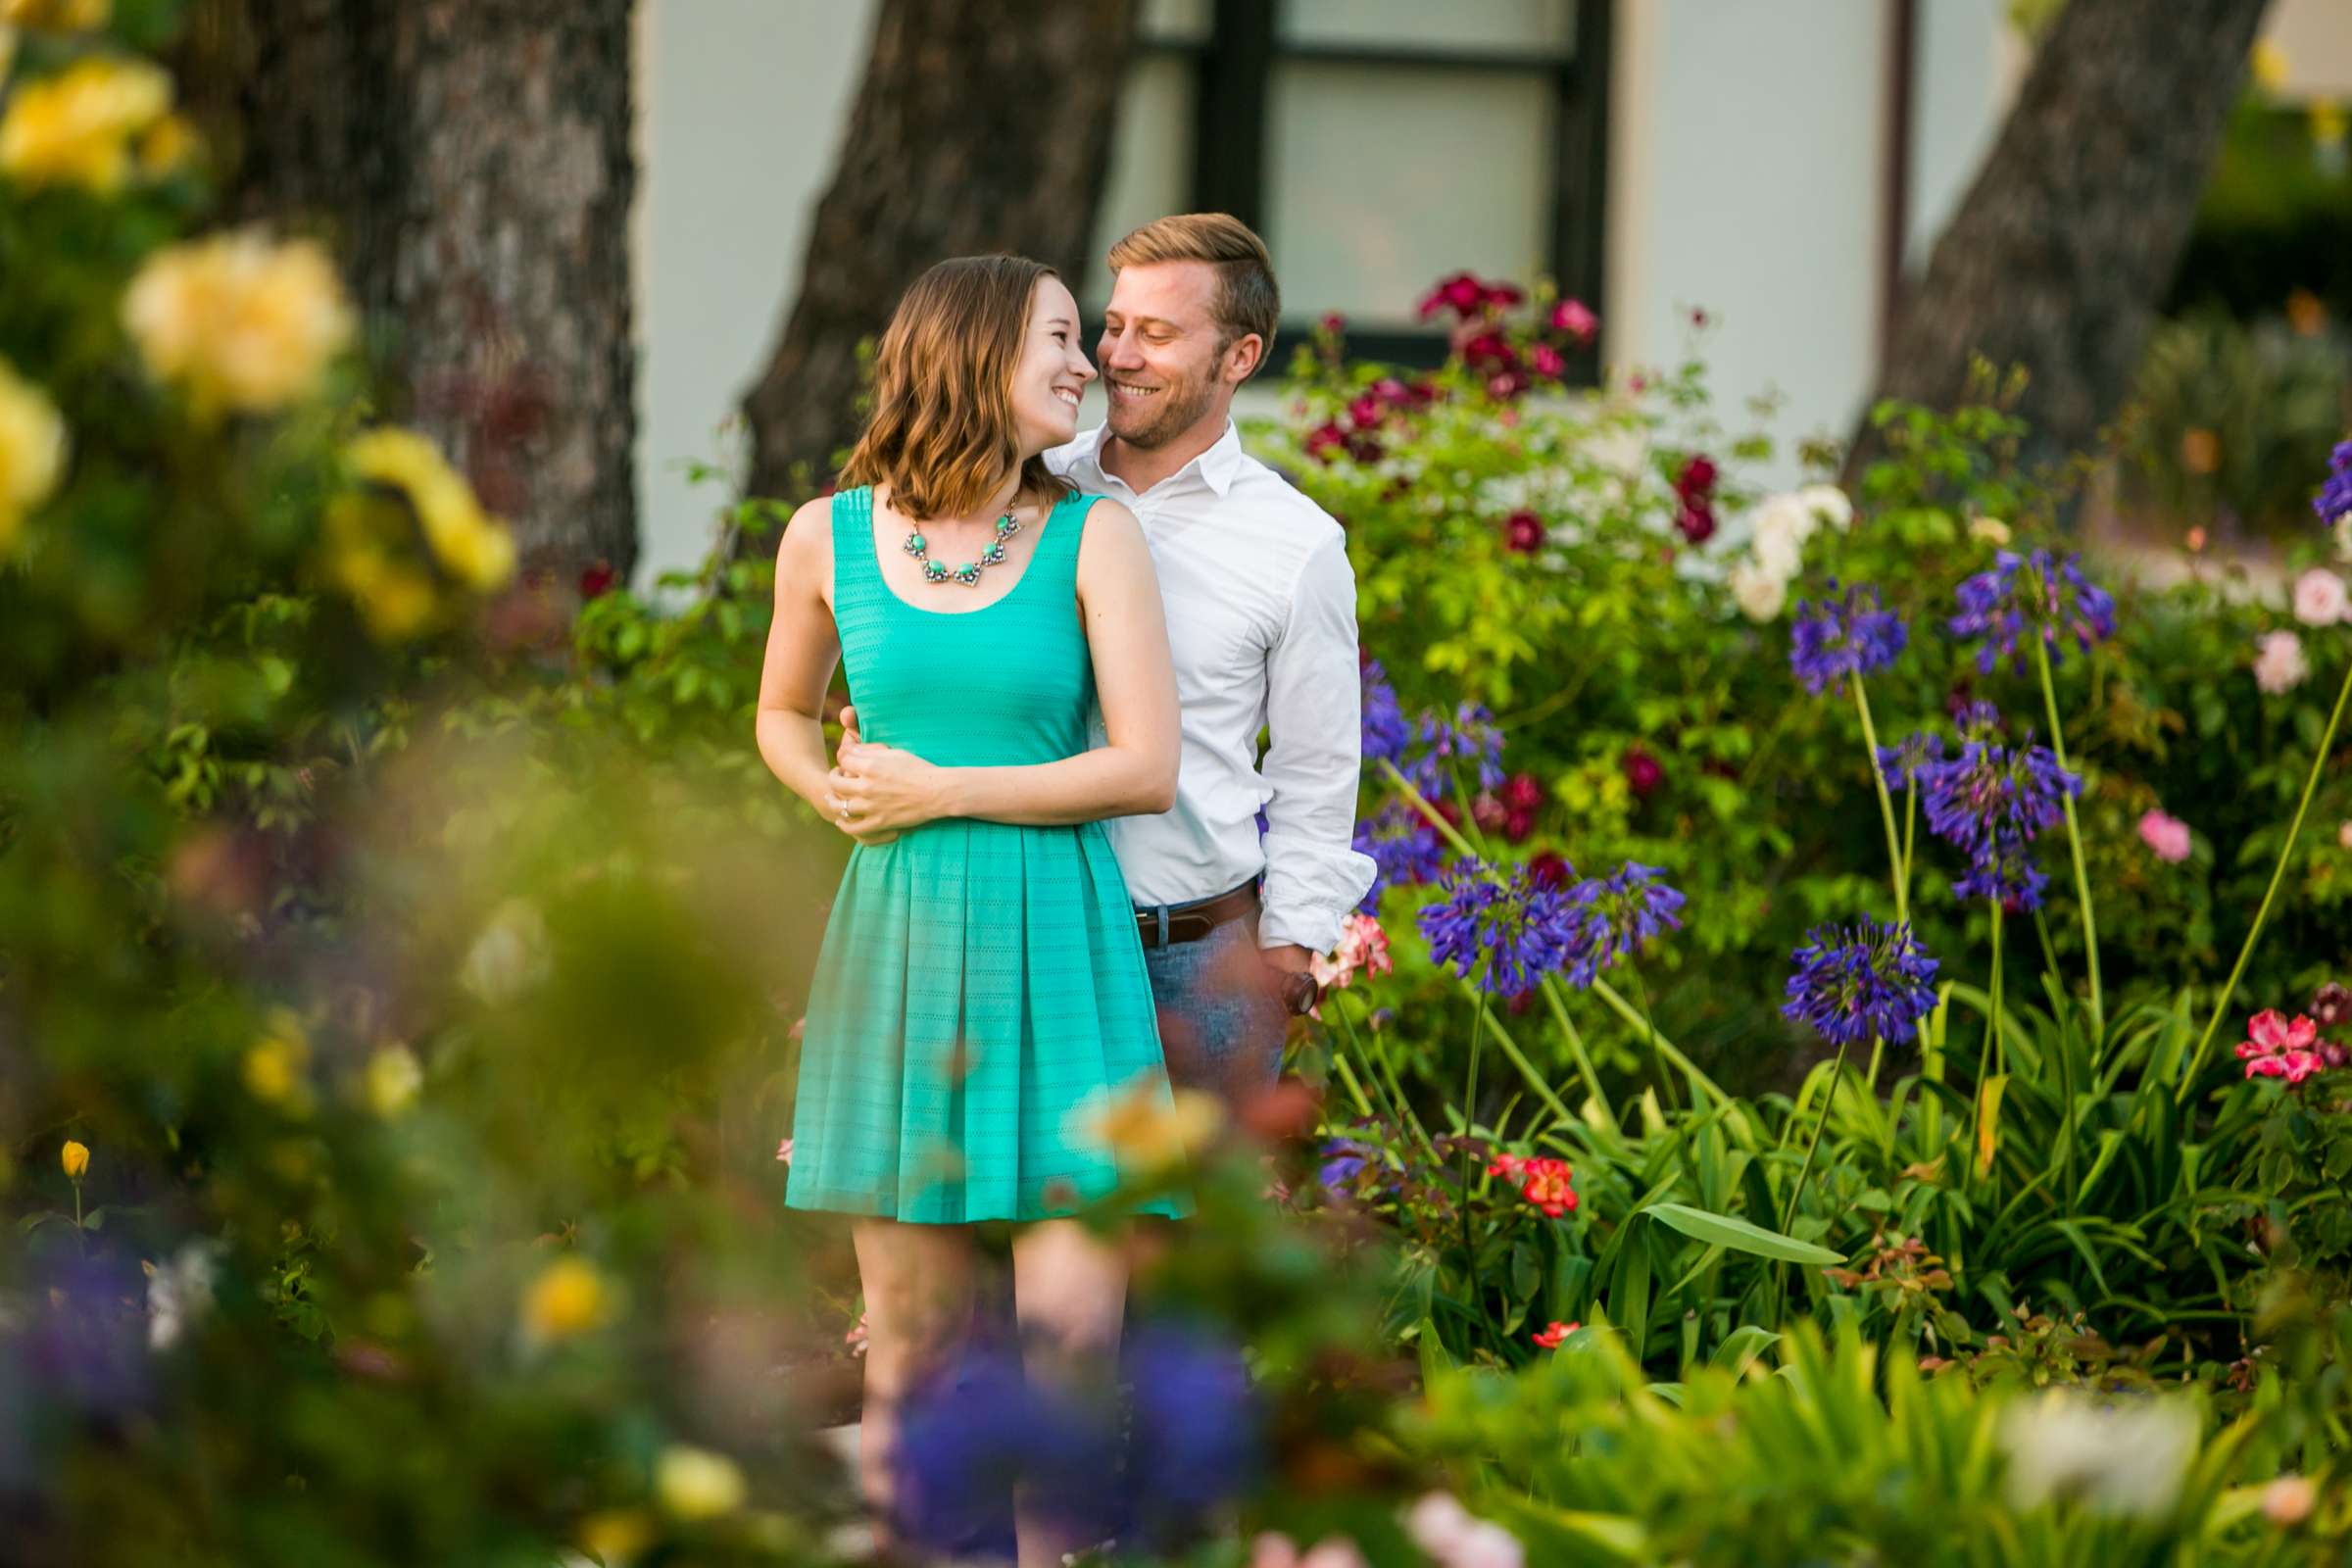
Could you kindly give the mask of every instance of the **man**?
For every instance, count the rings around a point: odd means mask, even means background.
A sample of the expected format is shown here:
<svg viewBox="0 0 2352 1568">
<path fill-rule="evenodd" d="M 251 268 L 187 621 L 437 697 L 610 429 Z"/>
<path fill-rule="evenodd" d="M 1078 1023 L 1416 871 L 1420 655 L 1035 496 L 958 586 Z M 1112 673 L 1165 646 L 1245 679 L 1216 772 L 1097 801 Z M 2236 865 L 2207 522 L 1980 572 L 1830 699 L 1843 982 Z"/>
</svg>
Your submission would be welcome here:
<svg viewBox="0 0 2352 1568">
<path fill-rule="evenodd" d="M 1374 862 L 1350 849 L 1361 760 L 1355 587 L 1339 525 L 1271 468 L 1243 452 L 1230 410 L 1236 392 L 1270 357 L 1281 301 L 1265 243 L 1247 225 L 1226 214 L 1163 217 L 1130 233 L 1107 253 L 1115 276 L 1097 354 L 1109 403 L 1106 423 L 1045 455 L 1048 466 L 1082 489 L 1120 500 L 1142 520 L 1165 603 L 1181 710 L 1182 752 L 1177 800 L 1171 811 L 1107 824 L 1138 914 L 1172 1079 L 1241 1104 L 1271 1087 L 1279 1071 L 1288 1016 L 1314 1004 L 1310 958 L 1337 946 L 1346 916 L 1372 884 Z"/>
<path fill-rule="evenodd" d="M 1281 304 L 1266 246 L 1250 227 L 1226 214 L 1164 217 L 1127 235 L 1107 255 L 1116 277 L 1097 354 L 1109 400 L 1106 423 L 1045 455 L 1048 466 L 1084 491 L 1117 498 L 1141 519 L 1164 600 L 1181 710 L 1181 763 L 1175 808 L 1159 815 L 1112 819 L 1107 825 L 1137 912 L 1172 1082 L 1214 1093 L 1235 1109 L 1267 1091 L 1278 1077 L 1289 1016 L 1314 1004 L 1311 958 L 1336 947 L 1347 915 L 1372 885 L 1375 862 L 1351 849 L 1360 763 L 1359 696 L 1354 583 L 1340 525 L 1268 466 L 1244 453 L 1230 413 L 1234 394 L 1269 358 Z M 855 710 L 843 710 L 845 752 L 857 743 Z"/>
</svg>

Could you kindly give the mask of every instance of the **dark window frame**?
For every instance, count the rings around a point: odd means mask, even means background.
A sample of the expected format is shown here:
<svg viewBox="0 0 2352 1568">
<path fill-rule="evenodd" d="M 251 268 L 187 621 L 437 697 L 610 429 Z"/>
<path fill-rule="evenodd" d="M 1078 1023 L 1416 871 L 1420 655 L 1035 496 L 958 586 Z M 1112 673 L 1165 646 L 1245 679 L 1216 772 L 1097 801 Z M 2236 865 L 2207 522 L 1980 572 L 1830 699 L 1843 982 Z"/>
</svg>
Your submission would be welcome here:
<svg viewBox="0 0 2352 1568">
<path fill-rule="evenodd" d="M 1266 216 L 1266 133 L 1274 68 L 1279 63 L 1299 61 L 1375 69 L 1448 70 L 1471 75 L 1488 73 L 1532 74 L 1528 55 L 1495 51 L 1440 51 L 1281 41 L 1271 0 L 1214 0 L 1208 37 L 1202 41 L 1143 39 L 1138 52 L 1190 59 L 1195 67 L 1192 210 L 1226 212 L 1262 230 Z M 1604 293 L 1608 124 L 1615 0 L 1576 0 L 1574 46 L 1549 67 L 1554 106 L 1548 269 L 1563 295 L 1580 299 L 1606 322 Z M 1424 368 L 1443 364 L 1448 345 L 1445 331 L 1351 328 L 1347 341 L 1351 356 Z M 1597 343 L 1568 351 L 1570 384 L 1597 385 L 1602 362 Z M 1285 318 L 1278 331 L 1283 342 L 1296 342 L 1313 331 L 1314 321 Z"/>
</svg>

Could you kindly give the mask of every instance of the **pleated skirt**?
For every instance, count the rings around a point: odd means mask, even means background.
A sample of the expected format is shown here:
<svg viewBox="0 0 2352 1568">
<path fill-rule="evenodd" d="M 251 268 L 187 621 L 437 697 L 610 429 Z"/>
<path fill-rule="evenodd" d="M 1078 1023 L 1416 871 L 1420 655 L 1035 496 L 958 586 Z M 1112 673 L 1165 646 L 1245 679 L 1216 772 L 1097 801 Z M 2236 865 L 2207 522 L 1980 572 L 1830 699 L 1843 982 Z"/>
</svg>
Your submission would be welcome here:
<svg viewBox="0 0 2352 1568">
<path fill-rule="evenodd" d="M 1125 884 L 1101 823 L 1038 828 L 954 818 L 928 824 L 886 845 L 855 848 L 827 922 L 806 1023 L 785 1201 L 792 1206 L 926 1223 L 1031 1220 L 1066 1214 L 1109 1193 L 1121 1179 L 1117 1158 L 1089 1129 L 1103 1102 L 1141 1093 L 1165 1106 L 1170 1097 L 1150 984 Z M 1190 1201 L 1170 1193 L 1141 1205 L 1142 1211 L 1184 1216 Z"/>
</svg>

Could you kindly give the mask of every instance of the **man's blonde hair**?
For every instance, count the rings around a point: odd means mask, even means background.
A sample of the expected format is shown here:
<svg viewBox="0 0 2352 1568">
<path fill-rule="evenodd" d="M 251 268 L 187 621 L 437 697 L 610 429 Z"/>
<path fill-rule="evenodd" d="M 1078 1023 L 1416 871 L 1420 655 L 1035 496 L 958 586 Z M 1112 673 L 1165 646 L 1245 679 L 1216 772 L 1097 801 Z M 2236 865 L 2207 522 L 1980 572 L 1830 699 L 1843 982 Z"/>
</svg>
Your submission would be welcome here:
<svg viewBox="0 0 2352 1568">
<path fill-rule="evenodd" d="M 1269 253 L 1262 239 L 1247 224 L 1225 213 L 1205 213 L 1163 217 L 1134 230 L 1111 247 L 1106 258 L 1113 271 L 1131 266 L 1192 261 L 1212 265 L 1219 278 L 1211 306 L 1220 327 L 1219 354 L 1247 333 L 1261 337 L 1260 369 L 1270 361 L 1282 303 Z"/>
</svg>

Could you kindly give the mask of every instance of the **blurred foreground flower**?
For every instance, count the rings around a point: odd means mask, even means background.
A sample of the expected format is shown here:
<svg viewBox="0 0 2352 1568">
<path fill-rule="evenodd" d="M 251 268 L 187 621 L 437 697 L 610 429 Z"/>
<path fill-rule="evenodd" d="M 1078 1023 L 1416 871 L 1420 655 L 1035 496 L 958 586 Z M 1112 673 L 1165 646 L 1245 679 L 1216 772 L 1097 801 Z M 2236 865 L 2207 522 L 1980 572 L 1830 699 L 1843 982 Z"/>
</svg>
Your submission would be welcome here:
<svg viewBox="0 0 2352 1568">
<path fill-rule="evenodd" d="M 369 1107 L 379 1116 L 387 1119 L 399 1114 L 412 1104 L 421 1087 L 422 1071 L 416 1055 L 404 1045 L 395 1043 L 377 1048 L 370 1055 L 365 1076 L 365 1091 Z"/>
<path fill-rule="evenodd" d="M 110 19 L 112 7 L 111 0 L 0 0 L 0 24 L 21 25 L 37 30 L 85 30 L 105 25 Z"/>
<path fill-rule="evenodd" d="M 150 1347 L 159 1351 L 172 1348 L 190 1325 L 202 1318 L 213 1305 L 220 1250 L 218 1243 L 188 1242 L 166 1264 L 141 1263 L 147 1278 L 147 1305 Z"/>
<path fill-rule="evenodd" d="M 502 903 L 468 950 L 460 974 L 461 984 L 481 1002 L 494 1006 L 514 1002 L 545 979 L 551 968 L 550 943 L 544 918 L 533 904 L 519 898 Z"/>
<path fill-rule="evenodd" d="M 1164 1097 L 1148 1081 L 1104 1102 L 1082 1108 L 1078 1115 L 1084 1133 L 1117 1158 L 1122 1167 L 1141 1172 L 1166 1171 L 1197 1157 L 1208 1147 L 1223 1121 L 1220 1103 L 1211 1094 L 1180 1089 Z"/>
<path fill-rule="evenodd" d="M 656 1523 L 641 1509 L 607 1509 L 587 1516 L 579 1523 L 576 1538 L 582 1549 L 607 1568 L 615 1568 L 640 1554 L 653 1544 L 657 1537 Z"/>
<path fill-rule="evenodd" d="M 1425 1494 L 1404 1513 L 1405 1534 L 1441 1568 L 1522 1568 L 1526 1556 L 1522 1544 L 1502 1526 L 1472 1516 L 1453 1496 L 1440 1491 Z"/>
<path fill-rule="evenodd" d="M 664 1509 L 674 1517 L 687 1521 L 705 1520 L 730 1514 L 741 1506 L 748 1491 L 740 1468 L 726 1455 L 687 1446 L 675 1444 L 662 1451 L 656 1465 L 655 1490 Z"/>
<path fill-rule="evenodd" d="M 2162 1396 L 2122 1396 L 2105 1404 L 2096 1396 L 2071 1391 L 2051 1391 L 2011 1406 L 2001 1423 L 2000 1438 L 2008 1459 L 2008 1495 L 2014 1507 L 2033 1508 L 2054 1499 L 2076 1500 L 2094 1513 L 2150 1517 L 2171 1506 L 2197 1445 L 2198 1420 L 2187 1403 Z"/>
<path fill-rule="evenodd" d="M 327 363 L 345 347 L 355 333 L 355 317 L 325 249 L 311 240 L 274 242 L 256 230 L 206 237 L 162 250 L 147 261 L 124 296 L 123 320 L 156 379 L 184 389 L 201 412 L 270 413 L 313 392 Z"/>
<path fill-rule="evenodd" d="M 308 1087 L 304 1074 L 310 1057 L 309 1036 L 297 1014 L 281 1006 L 270 1010 L 260 1038 L 246 1051 L 242 1063 L 242 1080 L 253 1097 L 300 1115 L 307 1108 Z"/>
<path fill-rule="evenodd" d="M 609 1319 L 612 1311 L 612 1293 L 599 1271 L 584 1258 L 569 1253 L 549 1264 L 528 1286 L 520 1307 L 520 1320 L 527 1336 L 535 1342 L 554 1342 L 591 1332 Z"/>
<path fill-rule="evenodd" d="M 70 184 L 106 196 L 120 189 L 132 169 L 132 143 L 169 112 L 173 92 L 170 74 L 152 63 L 93 56 L 79 61 L 53 76 L 22 82 L 10 96 L 0 123 L 0 176 L 27 189 Z"/>
<path fill-rule="evenodd" d="M 0 558 L 8 554 L 24 517 L 53 494 L 63 474 L 68 450 L 66 424 L 55 407 L 39 388 L 20 378 L 6 360 L 0 358 Z"/>
</svg>

